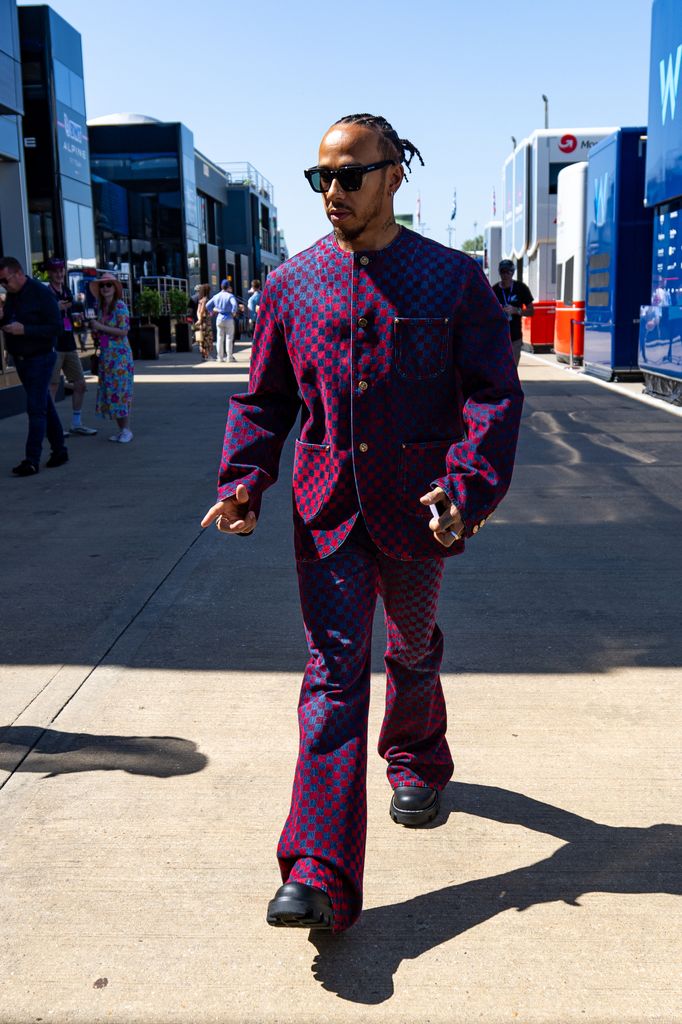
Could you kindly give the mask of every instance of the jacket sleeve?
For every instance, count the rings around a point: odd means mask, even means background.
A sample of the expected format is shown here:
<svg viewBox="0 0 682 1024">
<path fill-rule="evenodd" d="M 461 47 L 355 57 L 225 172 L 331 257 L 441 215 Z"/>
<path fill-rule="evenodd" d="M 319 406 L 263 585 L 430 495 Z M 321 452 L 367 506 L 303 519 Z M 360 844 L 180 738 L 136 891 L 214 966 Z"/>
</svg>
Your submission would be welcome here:
<svg viewBox="0 0 682 1024">
<path fill-rule="evenodd" d="M 459 510 L 465 524 L 465 537 L 475 533 L 503 498 L 511 482 L 523 402 L 523 394 L 514 362 L 507 320 L 480 267 L 472 261 L 469 274 L 455 318 L 455 356 L 461 375 L 465 438 L 449 447 L 446 462 L 446 475 L 432 482 L 433 486 L 440 486 Z"/>
<path fill-rule="evenodd" d="M 27 339 L 48 339 L 53 338 L 61 334 L 63 327 L 62 318 L 57 301 L 50 293 L 47 287 L 40 286 L 35 293 L 40 296 L 36 303 L 36 319 L 40 322 L 29 324 L 24 324 L 24 334 Z"/>
<path fill-rule="evenodd" d="M 251 509 L 258 515 L 263 491 L 277 480 L 281 452 L 286 438 L 294 423 L 301 404 L 296 380 L 288 354 L 282 325 L 278 321 L 272 293 L 266 282 L 253 341 L 249 387 L 248 392 L 231 396 L 218 481 L 218 500 L 233 496 L 239 483 L 244 484 L 249 492 Z"/>
</svg>

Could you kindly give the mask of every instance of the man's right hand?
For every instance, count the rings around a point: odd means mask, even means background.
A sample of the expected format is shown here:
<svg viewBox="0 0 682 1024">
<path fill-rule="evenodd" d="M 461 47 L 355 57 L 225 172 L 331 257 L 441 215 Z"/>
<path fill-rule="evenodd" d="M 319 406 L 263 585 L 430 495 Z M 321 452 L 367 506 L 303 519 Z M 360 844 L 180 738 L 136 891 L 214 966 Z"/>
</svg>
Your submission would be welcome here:
<svg viewBox="0 0 682 1024">
<path fill-rule="evenodd" d="M 200 523 L 204 528 L 215 522 L 217 527 L 221 532 L 229 534 L 248 534 L 254 531 L 257 524 L 257 518 L 254 512 L 248 510 L 249 500 L 249 494 L 244 484 L 238 484 L 235 495 L 217 503 L 210 508 Z"/>
</svg>

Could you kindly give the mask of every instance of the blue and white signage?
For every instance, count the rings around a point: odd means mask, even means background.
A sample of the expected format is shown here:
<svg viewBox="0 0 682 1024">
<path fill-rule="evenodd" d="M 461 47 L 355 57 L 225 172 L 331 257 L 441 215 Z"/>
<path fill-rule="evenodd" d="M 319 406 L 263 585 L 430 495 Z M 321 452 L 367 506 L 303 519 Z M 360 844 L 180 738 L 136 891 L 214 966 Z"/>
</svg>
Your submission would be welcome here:
<svg viewBox="0 0 682 1024">
<path fill-rule="evenodd" d="M 646 202 L 648 206 L 659 205 L 682 195 L 682 0 L 654 0 L 652 15 L 651 61 L 650 65 L 648 135 L 646 174 Z"/>
<path fill-rule="evenodd" d="M 84 117 L 64 104 L 57 102 L 57 133 L 59 168 L 61 173 L 84 183 L 90 184 L 90 172 L 87 128 Z"/>
</svg>

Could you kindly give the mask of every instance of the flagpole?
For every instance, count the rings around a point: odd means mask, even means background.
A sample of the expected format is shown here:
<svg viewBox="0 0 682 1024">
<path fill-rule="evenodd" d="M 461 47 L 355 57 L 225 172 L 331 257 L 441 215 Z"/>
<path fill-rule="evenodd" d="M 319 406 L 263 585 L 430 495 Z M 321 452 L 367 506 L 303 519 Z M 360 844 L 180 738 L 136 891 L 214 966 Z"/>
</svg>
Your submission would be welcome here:
<svg viewBox="0 0 682 1024">
<path fill-rule="evenodd" d="M 453 193 L 453 206 L 449 224 L 448 227 L 448 244 L 450 248 L 453 248 L 452 239 L 452 235 L 456 236 L 456 230 L 455 223 L 457 212 L 457 191 L 455 186 Z"/>
</svg>

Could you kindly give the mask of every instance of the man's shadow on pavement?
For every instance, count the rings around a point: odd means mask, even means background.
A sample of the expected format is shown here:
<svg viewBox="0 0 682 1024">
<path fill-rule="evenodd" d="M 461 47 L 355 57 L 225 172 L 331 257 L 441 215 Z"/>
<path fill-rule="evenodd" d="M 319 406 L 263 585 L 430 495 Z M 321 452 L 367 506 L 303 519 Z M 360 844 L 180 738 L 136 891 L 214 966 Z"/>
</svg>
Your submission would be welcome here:
<svg viewBox="0 0 682 1024">
<path fill-rule="evenodd" d="M 200 752 L 194 742 L 180 737 L 99 735 L 84 733 L 73 733 L 30 726 L 0 726 L 0 770 L 46 774 L 48 778 L 63 774 L 87 771 L 124 771 L 131 774 L 167 778 L 200 772 L 208 763 L 208 758 Z"/>
<path fill-rule="evenodd" d="M 507 910 L 522 911 L 534 905 L 559 901 L 580 908 L 579 896 L 593 892 L 632 894 L 659 893 L 682 895 L 682 825 L 658 824 L 645 828 L 615 827 L 599 824 L 569 812 L 502 789 L 470 784 L 450 784 L 443 795 L 443 809 L 448 813 L 461 812 L 504 823 L 515 824 L 562 839 L 566 844 L 545 860 L 506 873 L 449 886 L 402 903 L 366 910 L 356 926 L 339 936 L 311 931 L 309 941 L 318 949 L 311 970 L 323 987 L 345 999 L 362 1004 L 378 1004 L 393 996 L 393 976 L 404 959 L 412 959 Z"/>
</svg>

